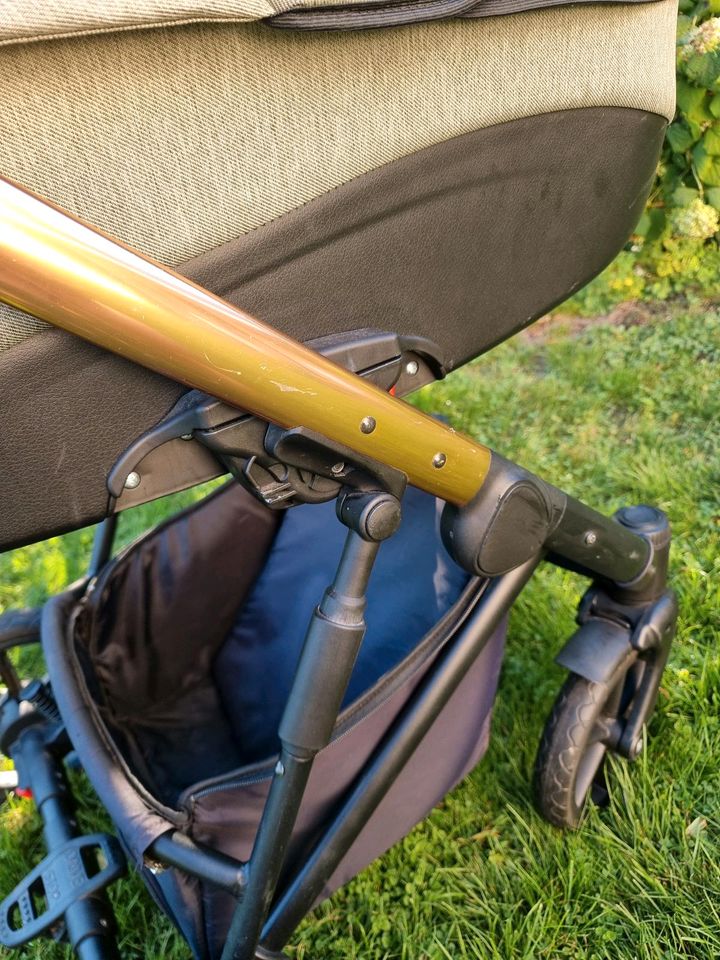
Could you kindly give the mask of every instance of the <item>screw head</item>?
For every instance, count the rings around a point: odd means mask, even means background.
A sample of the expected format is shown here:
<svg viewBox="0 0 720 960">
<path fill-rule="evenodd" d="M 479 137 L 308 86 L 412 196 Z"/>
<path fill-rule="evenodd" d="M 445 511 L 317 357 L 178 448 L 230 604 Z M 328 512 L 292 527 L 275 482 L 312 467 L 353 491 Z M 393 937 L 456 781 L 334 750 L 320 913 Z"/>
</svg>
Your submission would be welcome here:
<svg viewBox="0 0 720 960">
<path fill-rule="evenodd" d="M 338 462 L 331 467 L 331 472 L 335 475 L 341 474 L 345 468 L 345 462 Z"/>
<path fill-rule="evenodd" d="M 643 750 L 643 742 L 642 737 L 638 737 L 632 744 L 629 751 L 630 759 L 634 760 L 637 759 Z"/>
<path fill-rule="evenodd" d="M 433 466 L 437 469 L 441 469 L 445 464 L 447 460 L 446 456 L 443 452 L 439 452 L 434 455 L 432 462 Z"/>
<path fill-rule="evenodd" d="M 376 426 L 376 421 L 372 416 L 367 416 L 362 419 L 360 425 L 360 429 L 362 433 L 367 434 L 371 434 L 375 430 Z"/>
<path fill-rule="evenodd" d="M 417 374 L 419 369 L 419 365 L 418 362 L 414 360 L 409 360 L 405 367 L 405 371 L 408 375 L 413 376 Z"/>
<path fill-rule="evenodd" d="M 584 541 L 586 545 L 591 546 L 596 543 L 598 538 L 596 533 L 593 531 L 589 531 L 585 536 Z"/>
<path fill-rule="evenodd" d="M 126 479 L 124 484 L 125 488 L 132 490 L 137 488 L 141 482 L 141 478 L 140 474 L 135 471 L 131 471 L 128 475 Z"/>
<path fill-rule="evenodd" d="M 282 761 L 278 760 L 275 767 L 275 773 L 278 777 L 282 777 L 285 773 L 285 769 Z"/>
<path fill-rule="evenodd" d="M 192 433 L 187 433 L 182 435 L 181 435 L 180 439 L 184 441 L 190 441 L 194 438 Z"/>
</svg>

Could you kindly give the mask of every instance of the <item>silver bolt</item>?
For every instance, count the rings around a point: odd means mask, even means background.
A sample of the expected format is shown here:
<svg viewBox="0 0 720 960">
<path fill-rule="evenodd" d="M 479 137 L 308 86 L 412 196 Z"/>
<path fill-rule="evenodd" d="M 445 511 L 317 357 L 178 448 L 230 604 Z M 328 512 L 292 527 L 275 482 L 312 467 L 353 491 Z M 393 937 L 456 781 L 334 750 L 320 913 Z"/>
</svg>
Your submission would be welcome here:
<svg viewBox="0 0 720 960">
<path fill-rule="evenodd" d="M 419 369 L 419 365 L 417 361 L 411 360 L 406 364 L 405 369 L 406 373 L 411 376 L 416 375 Z"/>
<path fill-rule="evenodd" d="M 593 531 L 589 531 L 585 536 L 584 541 L 586 545 L 590 546 L 594 545 L 597 541 L 597 534 Z"/>
<path fill-rule="evenodd" d="M 445 454 L 441 452 L 439 452 L 434 455 L 432 462 L 433 466 L 437 469 L 441 469 L 445 465 L 447 458 Z"/>
<path fill-rule="evenodd" d="M 132 490 L 138 487 L 141 481 L 141 476 L 135 471 L 131 471 L 128 475 L 124 484 L 125 488 Z"/>
<path fill-rule="evenodd" d="M 280 777 L 284 776 L 285 770 L 283 763 L 279 760 L 278 760 L 275 767 L 275 774 Z"/>
<path fill-rule="evenodd" d="M 360 426 L 360 430 L 365 434 L 370 434 L 375 430 L 376 426 L 376 421 L 372 416 L 367 416 L 362 419 Z"/>
<path fill-rule="evenodd" d="M 634 760 L 637 759 L 642 752 L 643 748 L 643 742 L 642 737 L 638 737 L 633 743 L 630 748 L 630 758 Z"/>
<path fill-rule="evenodd" d="M 331 467 L 331 472 L 335 475 L 341 474 L 345 468 L 345 462 L 338 462 Z"/>
<path fill-rule="evenodd" d="M 184 441 L 190 441 L 194 438 L 192 433 L 187 433 L 182 435 L 181 435 L 180 439 Z"/>
</svg>

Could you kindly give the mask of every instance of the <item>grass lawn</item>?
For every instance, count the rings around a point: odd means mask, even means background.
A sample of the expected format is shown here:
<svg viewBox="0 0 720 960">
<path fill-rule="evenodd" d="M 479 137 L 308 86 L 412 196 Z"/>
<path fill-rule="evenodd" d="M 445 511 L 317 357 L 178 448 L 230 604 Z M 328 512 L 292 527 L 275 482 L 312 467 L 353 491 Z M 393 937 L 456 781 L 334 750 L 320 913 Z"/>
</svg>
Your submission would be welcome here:
<svg viewBox="0 0 720 960">
<path fill-rule="evenodd" d="M 302 927 L 295 939 L 294 956 L 322 960 L 398 958 L 581 958 L 587 960 L 659 960 L 672 957 L 713 958 L 720 956 L 720 382 L 720 310 L 657 308 L 651 322 L 638 325 L 554 323 L 508 344 L 422 393 L 418 402 L 426 409 L 443 413 L 457 426 L 605 512 L 636 501 L 656 503 L 670 515 L 675 537 L 671 571 L 681 604 L 680 630 L 663 683 L 658 710 L 650 725 L 648 750 L 633 767 L 614 762 L 610 807 L 590 811 L 579 833 L 565 835 L 543 822 L 533 809 L 529 784 L 536 744 L 563 675 L 552 659 L 573 628 L 574 609 L 585 583 L 551 567 L 541 569 L 514 608 L 489 754 L 472 775 L 403 842 L 324 905 Z M 82 531 L 0 557 L 0 609 L 37 603 L 84 571 L 92 532 Z M 113 888 L 124 957 L 186 957 L 189 953 L 168 922 L 161 918 L 135 877 Z M 38 822 L 29 802 L 13 798 L 0 809 L 0 896 L 5 894 L 42 853 Z M 120 533 L 125 541 L 195 494 L 190 492 L 124 516 Z M 79 812 L 85 829 L 102 829 L 106 821 L 87 790 Z M 25 951 L 28 958 L 63 957 L 63 948 L 43 943 Z M 37 666 L 26 653 L 19 663 L 25 672 Z"/>
</svg>

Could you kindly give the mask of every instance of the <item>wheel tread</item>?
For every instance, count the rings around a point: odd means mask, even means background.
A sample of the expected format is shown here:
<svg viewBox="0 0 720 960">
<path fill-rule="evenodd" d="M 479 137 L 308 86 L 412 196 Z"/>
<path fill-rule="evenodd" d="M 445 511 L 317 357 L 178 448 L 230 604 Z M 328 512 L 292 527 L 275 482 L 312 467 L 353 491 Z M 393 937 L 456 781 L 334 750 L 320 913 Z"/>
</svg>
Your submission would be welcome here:
<svg viewBox="0 0 720 960">
<path fill-rule="evenodd" d="M 577 827 L 581 811 L 575 801 L 575 781 L 578 765 L 588 736 L 607 696 L 607 688 L 602 684 L 595 683 L 571 673 L 560 690 L 544 728 L 535 763 L 534 782 L 536 800 L 541 813 L 552 823 L 561 827 Z"/>
</svg>

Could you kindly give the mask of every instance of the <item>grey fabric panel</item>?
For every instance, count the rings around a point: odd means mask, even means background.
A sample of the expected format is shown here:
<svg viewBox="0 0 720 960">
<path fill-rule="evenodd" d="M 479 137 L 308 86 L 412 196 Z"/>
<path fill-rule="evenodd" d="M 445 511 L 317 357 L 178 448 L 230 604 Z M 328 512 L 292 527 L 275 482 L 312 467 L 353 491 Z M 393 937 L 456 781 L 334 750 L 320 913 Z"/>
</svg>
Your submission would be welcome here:
<svg viewBox="0 0 720 960">
<path fill-rule="evenodd" d="M 491 709 L 494 698 L 504 642 L 505 624 L 500 626 L 439 717 L 328 883 L 320 899 L 325 898 L 406 834 L 475 766 L 487 747 Z M 430 660 L 374 712 L 319 754 L 312 772 L 289 853 L 289 864 L 297 864 L 314 836 L 430 667 Z M 269 786 L 269 778 L 234 788 L 230 787 L 197 797 L 193 803 L 192 837 L 239 858 L 248 858 Z M 205 920 L 211 957 L 219 958 L 234 903 L 230 896 L 206 887 L 203 896 Z"/>
<path fill-rule="evenodd" d="M 0 0 L 0 45 L 47 40 L 68 36 L 83 36 L 100 33 L 202 22 L 242 22 L 281 15 L 286 11 L 294 15 L 317 10 L 322 16 L 336 11 L 340 21 L 343 15 L 369 7 L 374 14 L 378 7 L 390 14 L 394 7 L 400 8 L 399 16 L 389 21 L 380 20 L 380 26 L 389 22 L 410 23 L 427 19 L 428 7 L 445 7 L 450 17 L 455 6 L 451 0 L 441 0 L 437 3 L 402 0 L 380 3 L 375 0 L 355 0 L 351 3 L 341 0 L 212 0 L 108 0 L 101 4 L 91 3 L 86 0 L 64 0 L 60 3 L 43 0 Z M 551 5 L 554 0 L 538 0 L 509 0 L 510 11 L 515 12 L 537 6 Z M 646 2 L 646 0 L 626 0 L 626 2 Z M 477 0 L 468 0 L 472 4 L 477 4 Z M 493 0 L 480 0 L 484 4 Z"/>
<path fill-rule="evenodd" d="M 271 16 L 284 8 L 283 2 L 264 0 L 103 0 L 102 4 L 94 0 L 0 0 L 0 46 L 18 43 L 31 43 L 69 37 L 201 23 L 241 23 Z"/>
<path fill-rule="evenodd" d="M 437 22 L 377 32 L 345 32 L 331 35 L 272 30 L 260 24 L 196 24 L 172 29 L 134 30 L 44 44 L 21 44 L 0 48 L 0 171 L 164 264 L 174 265 L 260 226 L 373 169 L 435 143 L 494 124 L 563 109 L 617 105 L 673 116 L 676 0 L 657 3 L 584 4 L 502 18 Z M 0 350 L 43 326 L 0 304 Z M 17 11 L 68 16 L 69 6 L 26 0 Z M 144 7 L 173 8 L 185 0 L 148 1 Z M 79 15 L 111 16 L 104 4 L 90 12 L 80 4 Z M 117 1 L 132 20 L 133 4 Z"/>
<path fill-rule="evenodd" d="M 501 124 L 433 146 L 352 181 L 257 231 L 239 238 L 183 265 L 187 276 L 300 340 L 371 326 L 426 337 L 439 343 L 449 370 L 484 351 L 524 327 L 573 293 L 603 268 L 621 248 L 641 214 L 654 175 L 665 127 L 662 117 L 633 110 L 600 108 L 568 111 Z"/>
</svg>

